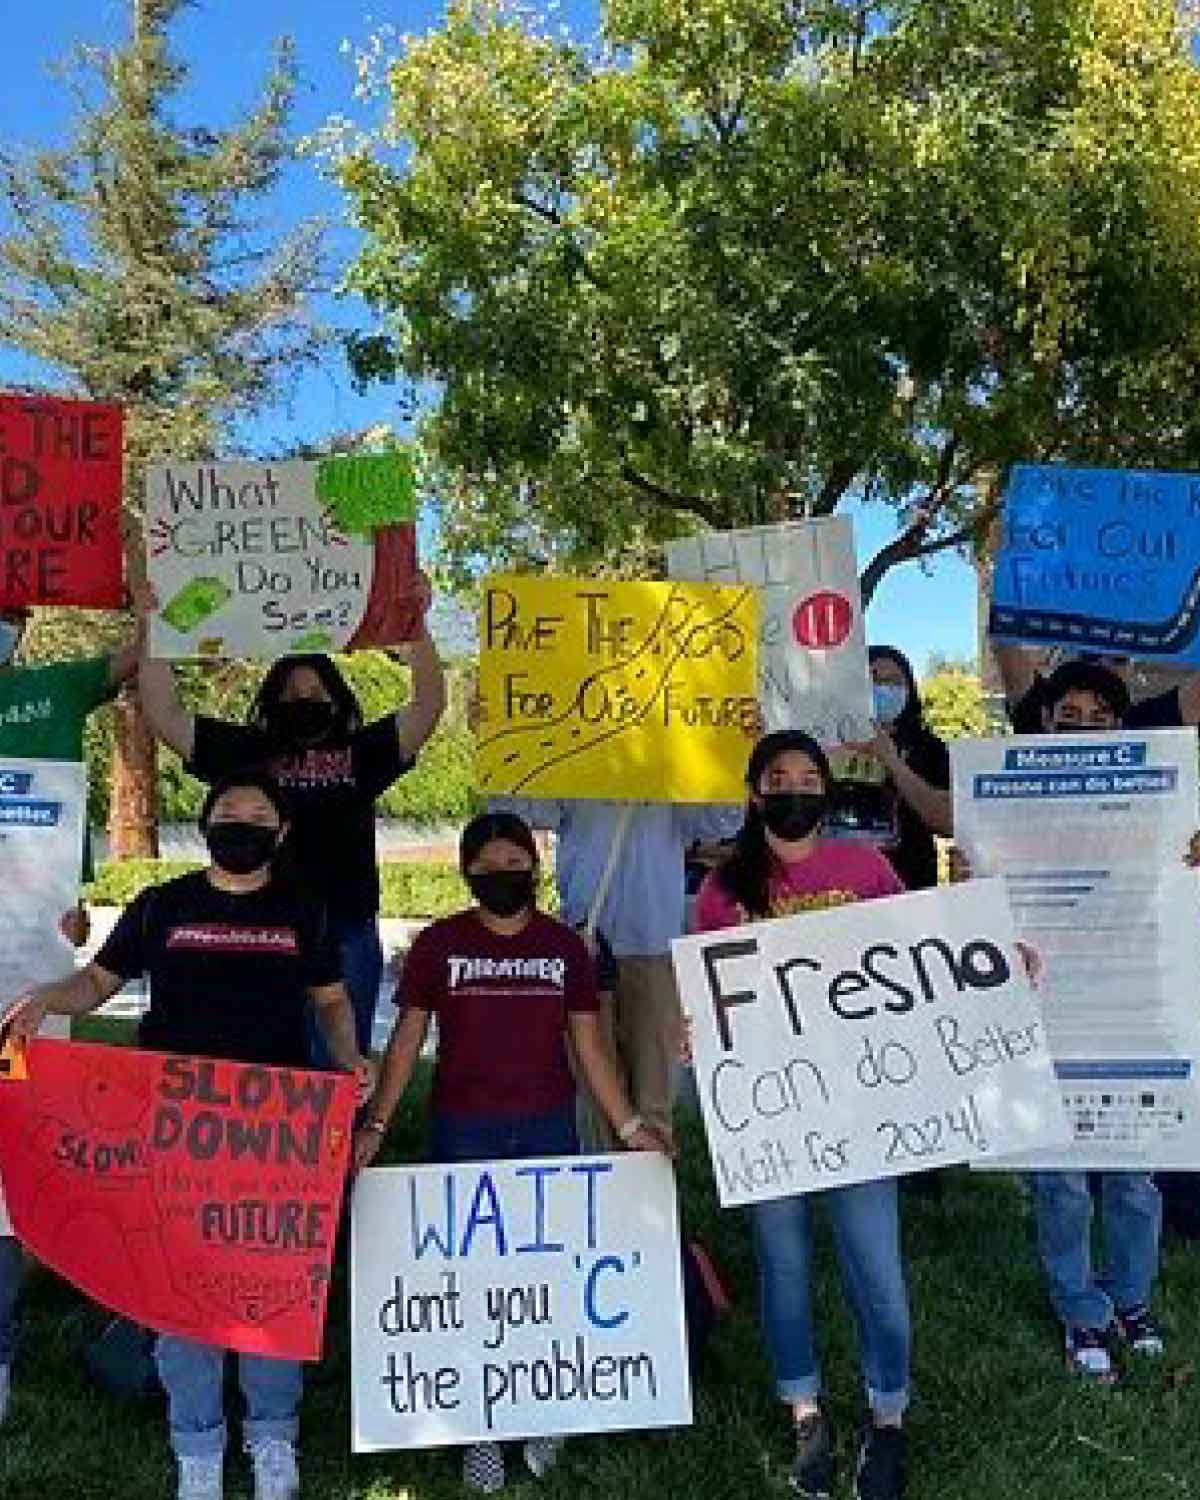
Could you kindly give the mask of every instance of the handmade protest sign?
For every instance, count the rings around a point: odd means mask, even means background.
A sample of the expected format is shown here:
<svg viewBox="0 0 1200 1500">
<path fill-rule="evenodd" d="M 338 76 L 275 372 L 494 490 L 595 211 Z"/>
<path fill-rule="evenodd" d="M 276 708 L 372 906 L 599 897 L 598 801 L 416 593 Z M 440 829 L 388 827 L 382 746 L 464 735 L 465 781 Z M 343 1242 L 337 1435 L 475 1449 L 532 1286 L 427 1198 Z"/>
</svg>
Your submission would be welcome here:
<svg viewBox="0 0 1200 1500">
<path fill-rule="evenodd" d="M 827 747 L 870 739 L 872 706 L 863 617 L 850 521 L 842 516 L 728 531 L 711 531 L 666 543 L 669 576 L 721 584 L 752 584 L 761 594 L 759 693 L 766 729 L 798 728 L 809 733 Z"/>
<path fill-rule="evenodd" d="M 60 917 L 77 904 L 86 797 L 85 769 L 80 763 L 9 758 L 0 760 L 0 931 L 2 935 L 3 991 L 0 995 L 0 1017 L 8 1010 L 10 1002 L 35 985 L 58 978 L 72 967 L 73 951 L 59 929 Z M 43 1034 L 65 1036 L 70 1031 L 67 1018 L 53 1017 L 44 1022 Z M 0 1234 L 12 1233 L 3 1195 L 0 1190 Z"/>
<path fill-rule="evenodd" d="M 147 474 L 146 531 L 149 577 L 159 604 L 150 626 L 153 655 L 171 658 L 244 656 L 270 658 L 290 652 L 351 650 L 407 641 L 418 633 L 426 601 L 425 582 L 416 565 L 416 481 L 410 456 L 397 454 L 332 457 L 315 462 L 247 463 L 168 462 L 150 467 Z"/>
<path fill-rule="evenodd" d="M 753 591 L 687 583 L 623 582 L 555 577 L 493 576 L 485 581 L 482 606 L 480 684 L 485 726 L 478 743 L 477 768 L 481 789 L 498 794 L 678 802 L 741 802 L 747 756 L 756 721 L 757 606 Z"/>
<path fill-rule="evenodd" d="M 1067 1130 L 1046 1044 L 1040 1007 L 1026 979 L 1002 883 L 995 880 L 820 910 L 676 940 L 672 951 L 684 1007 L 691 1018 L 697 1082 L 721 1204 L 734 1206 L 985 1158 L 1066 1140 Z"/>
<path fill-rule="evenodd" d="M 123 411 L 118 405 L 41 396 L 0 395 L 0 608 L 50 605 L 119 608 L 124 601 L 120 513 L 123 484 Z"/>
<path fill-rule="evenodd" d="M 1147 733 L 1119 731 L 955 741 L 952 746 L 955 836 L 976 873 L 1004 877 L 1018 934 L 1042 955 L 1047 1035 L 1071 1129 L 1069 1140 L 1050 1149 L 1022 1152 L 1018 1164 L 1078 1170 L 1200 1168 L 1200 1019 L 1196 1007 L 1195 942 L 1200 926 L 1200 878 L 1181 861 L 1199 817 L 1196 736 L 1190 729 Z"/>
<path fill-rule="evenodd" d="M 1142 470 L 1109 470 L 1046 465 L 1014 466 L 1005 494 L 1002 542 L 995 564 L 989 629 L 997 640 L 1066 645 L 1074 649 L 1200 666 L 1200 474 Z"/>
<path fill-rule="evenodd" d="M 683 1314 L 680 1248 L 673 1171 L 661 1155 L 632 1154 L 613 1157 L 563 1158 L 368 1170 L 356 1181 L 352 1206 L 352 1432 L 355 1452 L 681 1425 L 692 1421 Z"/>
<path fill-rule="evenodd" d="M 354 1083 L 346 1076 L 168 1055 L 38 1038 L 28 1046 L 27 1077 L 0 1079 L 0 1167 L 15 1233 L 32 1254 L 97 1301 L 145 1327 L 244 1352 L 293 1359 L 318 1359 L 354 1106 Z"/>
</svg>

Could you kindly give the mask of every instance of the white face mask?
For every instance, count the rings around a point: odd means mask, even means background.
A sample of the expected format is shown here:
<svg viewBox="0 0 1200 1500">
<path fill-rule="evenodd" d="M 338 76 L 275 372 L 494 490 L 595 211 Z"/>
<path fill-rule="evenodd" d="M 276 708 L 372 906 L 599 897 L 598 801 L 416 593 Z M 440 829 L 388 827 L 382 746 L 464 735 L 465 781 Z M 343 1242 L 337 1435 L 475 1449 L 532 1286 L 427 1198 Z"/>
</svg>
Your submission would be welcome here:
<svg viewBox="0 0 1200 1500">
<path fill-rule="evenodd" d="M 0 666 L 6 666 L 10 664 L 19 644 L 21 636 L 21 629 L 6 620 L 0 620 Z"/>
<path fill-rule="evenodd" d="M 874 716 L 880 723 L 891 724 L 900 716 L 908 702 L 908 693 L 906 688 L 895 684 L 875 683 L 873 687 Z"/>
</svg>

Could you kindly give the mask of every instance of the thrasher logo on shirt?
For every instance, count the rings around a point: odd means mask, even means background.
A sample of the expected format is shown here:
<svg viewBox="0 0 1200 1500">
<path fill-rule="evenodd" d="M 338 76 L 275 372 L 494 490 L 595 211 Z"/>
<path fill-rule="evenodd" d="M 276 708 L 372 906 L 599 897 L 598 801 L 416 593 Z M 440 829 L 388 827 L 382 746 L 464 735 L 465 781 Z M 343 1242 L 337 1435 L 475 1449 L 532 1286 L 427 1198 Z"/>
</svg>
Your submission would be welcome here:
<svg viewBox="0 0 1200 1500">
<path fill-rule="evenodd" d="M 540 981 L 553 986 L 560 991 L 565 987 L 566 961 L 561 958 L 522 958 L 500 959 L 451 955 L 447 959 L 449 971 L 448 988 L 453 991 L 463 986 L 474 984 L 481 980 L 517 980 Z"/>
<path fill-rule="evenodd" d="M 311 748 L 295 756 L 274 758 L 271 763 L 272 774 L 282 787 L 295 789 L 341 785 L 354 786 L 353 751 L 348 747 L 326 750 Z"/>
<path fill-rule="evenodd" d="M 168 933 L 166 945 L 168 949 L 234 953 L 263 953 L 293 956 L 300 952 L 296 931 L 290 927 L 244 926 L 227 923 L 192 922 L 175 926 Z"/>
</svg>

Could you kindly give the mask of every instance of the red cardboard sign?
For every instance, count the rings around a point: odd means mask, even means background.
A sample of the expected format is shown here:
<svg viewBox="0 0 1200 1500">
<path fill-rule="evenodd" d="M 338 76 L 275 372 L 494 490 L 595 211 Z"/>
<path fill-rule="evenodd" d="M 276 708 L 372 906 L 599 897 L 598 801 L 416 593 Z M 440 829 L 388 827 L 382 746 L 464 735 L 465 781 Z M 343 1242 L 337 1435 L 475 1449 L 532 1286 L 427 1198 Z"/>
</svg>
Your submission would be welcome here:
<svg viewBox="0 0 1200 1500">
<path fill-rule="evenodd" d="M 123 426 L 123 409 L 117 405 L 40 396 L 0 395 L 0 608 L 46 604 L 119 608 L 123 602 L 121 526 Z"/>
<path fill-rule="evenodd" d="M 0 1175 L 15 1234 L 34 1255 L 99 1302 L 149 1328 L 244 1352 L 293 1359 L 319 1359 L 330 1271 L 350 1147 L 355 1085 L 347 1076 L 170 1055 L 37 1038 L 28 1045 L 27 1079 L 0 1078 Z"/>
</svg>

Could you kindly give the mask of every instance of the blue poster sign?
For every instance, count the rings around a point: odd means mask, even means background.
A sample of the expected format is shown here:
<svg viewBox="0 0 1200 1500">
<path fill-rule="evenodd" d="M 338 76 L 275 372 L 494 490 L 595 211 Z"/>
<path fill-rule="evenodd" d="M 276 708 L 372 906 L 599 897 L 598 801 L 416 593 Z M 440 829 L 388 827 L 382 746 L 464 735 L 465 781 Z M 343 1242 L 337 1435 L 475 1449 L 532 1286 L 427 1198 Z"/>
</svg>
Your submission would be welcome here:
<svg viewBox="0 0 1200 1500">
<path fill-rule="evenodd" d="M 1200 666 L 1200 473 L 1072 468 L 1056 465 L 1015 465 L 1005 496 L 1002 544 L 995 563 L 990 630 L 996 640 L 1061 645 L 1083 650 Z"/>
</svg>

